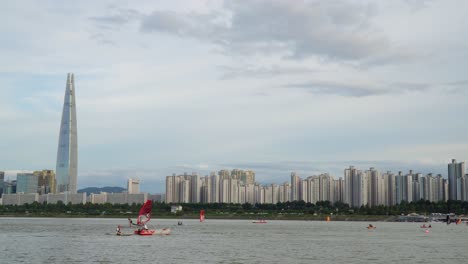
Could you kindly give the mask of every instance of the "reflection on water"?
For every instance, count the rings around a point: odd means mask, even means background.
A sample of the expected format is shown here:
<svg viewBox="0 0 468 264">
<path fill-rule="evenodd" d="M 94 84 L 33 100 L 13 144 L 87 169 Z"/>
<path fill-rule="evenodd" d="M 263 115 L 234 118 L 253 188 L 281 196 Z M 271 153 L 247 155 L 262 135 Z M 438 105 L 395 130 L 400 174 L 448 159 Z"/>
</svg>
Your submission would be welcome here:
<svg viewBox="0 0 468 264">
<path fill-rule="evenodd" d="M 183 220 L 183 226 L 177 225 L 178 220 L 151 220 L 155 228 L 171 227 L 173 231 L 170 236 L 115 236 L 115 229 L 117 225 L 127 226 L 127 219 L 69 219 L 47 218 L 0 218 L 0 239 L 1 263 L 126 263 L 134 262 L 147 263 L 309 263 L 313 262 L 336 263 L 464 263 L 468 258 L 466 247 L 468 232 L 468 226 L 434 223 L 428 233 L 416 223 L 373 223 L 377 230 L 367 230 L 368 223 L 360 222 L 271 221 L 266 224 L 254 224 L 249 220 L 206 220 L 203 224 L 196 220 Z"/>
</svg>

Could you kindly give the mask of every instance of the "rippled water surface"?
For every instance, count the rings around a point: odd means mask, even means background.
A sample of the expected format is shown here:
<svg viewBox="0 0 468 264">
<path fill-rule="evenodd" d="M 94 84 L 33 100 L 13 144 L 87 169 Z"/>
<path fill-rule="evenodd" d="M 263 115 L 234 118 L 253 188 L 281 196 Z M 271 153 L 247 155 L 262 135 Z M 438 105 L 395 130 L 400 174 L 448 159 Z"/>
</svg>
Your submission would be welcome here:
<svg viewBox="0 0 468 264">
<path fill-rule="evenodd" d="M 432 223 L 433 228 L 427 233 L 416 223 L 373 223 L 378 229 L 370 231 L 365 228 L 368 223 L 358 222 L 273 221 L 266 224 L 255 224 L 246 220 L 207 220 L 203 223 L 193 220 L 183 220 L 184 226 L 176 226 L 178 220 L 152 220 L 155 228 L 172 227 L 172 234 L 168 236 L 114 236 L 115 229 L 118 224 L 126 225 L 126 219 L 69 219 L 47 218 L 0 218 L 0 263 L 177 263 L 373 263 L 468 263 L 468 226 L 451 224 Z"/>
</svg>

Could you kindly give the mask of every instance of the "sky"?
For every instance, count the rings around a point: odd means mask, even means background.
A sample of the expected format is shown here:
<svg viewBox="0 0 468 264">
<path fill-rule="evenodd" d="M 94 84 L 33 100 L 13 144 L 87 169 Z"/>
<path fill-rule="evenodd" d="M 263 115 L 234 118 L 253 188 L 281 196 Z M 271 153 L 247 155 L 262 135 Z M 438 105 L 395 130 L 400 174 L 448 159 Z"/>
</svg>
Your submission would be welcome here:
<svg viewBox="0 0 468 264">
<path fill-rule="evenodd" d="M 453 158 L 462 161 L 468 160 L 467 114 L 468 76 L 468 2 L 460 0 L 331 1 L 222 1 L 214 0 L 192 1 L 152 1 L 1 1 L 0 9 L 0 170 L 6 171 L 8 179 L 14 179 L 16 172 L 55 168 L 61 113 L 67 73 L 75 73 L 78 132 L 78 187 L 125 186 L 127 178 L 140 178 L 142 191 L 163 192 L 166 175 L 197 172 L 202 176 L 221 169 L 251 169 L 255 171 L 257 181 L 265 184 L 287 182 L 293 170 L 303 177 L 326 172 L 342 178 L 344 168 L 353 165 L 363 170 L 373 166 L 379 170 L 428 172 L 447 174 L 447 163 Z"/>
</svg>

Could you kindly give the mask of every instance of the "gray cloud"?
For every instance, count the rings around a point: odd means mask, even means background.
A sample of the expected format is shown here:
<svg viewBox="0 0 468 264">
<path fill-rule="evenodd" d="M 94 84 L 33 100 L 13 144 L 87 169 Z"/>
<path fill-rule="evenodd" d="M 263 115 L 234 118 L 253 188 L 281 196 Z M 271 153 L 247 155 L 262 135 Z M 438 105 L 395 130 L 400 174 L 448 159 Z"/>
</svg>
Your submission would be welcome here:
<svg viewBox="0 0 468 264">
<path fill-rule="evenodd" d="M 435 1 L 433 0 L 405 0 L 403 1 L 407 4 L 411 11 L 416 12 L 421 10 L 427 8 L 429 3 Z"/>
<path fill-rule="evenodd" d="M 443 83 L 447 85 L 458 86 L 468 86 L 468 80 L 459 80 L 457 81 L 449 82 Z"/>
<path fill-rule="evenodd" d="M 336 95 L 348 97 L 362 97 L 382 94 L 387 92 L 381 89 L 375 89 L 367 87 L 356 86 L 352 86 L 342 83 L 337 83 L 317 81 L 311 81 L 306 83 L 294 84 L 285 85 L 282 87 L 296 88 L 300 88 L 305 90 L 310 93 L 314 94 L 323 95 Z"/>
<path fill-rule="evenodd" d="M 241 78 L 268 78 L 277 76 L 282 75 L 307 74 L 315 73 L 319 71 L 306 67 L 298 66 L 300 67 L 272 65 L 268 67 L 264 66 L 257 67 L 250 65 L 241 67 L 223 66 L 219 66 L 219 67 L 223 73 L 221 77 L 222 80 Z"/>
<path fill-rule="evenodd" d="M 216 44 L 224 48 L 228 52 L 247 54 L 260 54 L 274 52 L 296 59 L 301 59 L 314 56 L 330 59 L 347 60 L 360 60 L 392 51 L 390 42 L 382 33 L 372 25 L 371 19 L 376 13 L 376 8 L 372 5 L 338 1 L 314 1 L 310 2 L 296 1 L 271 1 L 256 0 L 247 2 L 229 2 L 225 4 L 223 12 L 214 12 L 206 15 L 192 14 L 184 14 L 162 11 L 155 11 L 143 19 L 141 27 L 142 32 L 156 32 L 173 34 L 184 37 L 189 37 Z M 395 51 L 393 56 L 399 56 Z"/>
<path fill-rule="evenodd" d="M 378 84 L 374 85 L 368 84 L 362 84 L 360 85 L 341 82 L 321 81 L 308 81 L 310 82 L 283 85 L 280 87 L 293 88 L 298 88 L 303 89 L 310 93 L 320 95 L 336 95 L 346 97 L 358 97 L 375 96 L 387 94 L 391 94 L 409 92 L 420 92 L 431 88 L 431 85 L 427 83 L 400 83 Z"/>
<path fill-rule="evenodd" d="M 441 86 L 445 86 L 447 91 L 453 93 L 466 93 L 468 90 L 468 80 L 457 80 L 459 81 L 445 82 L 438 84 Z"/>
<path fill-rule="evenodd" d="M 102 28 L 107 29 L 113 29 L 117 28 L 137 19 L 142 17 L 141 13 L 133 9 L 117 9 L 114 14 L 110 15 L 102 16 L 89 17 L 90 20 L 94 21 L 96 25 Z"/>
</svg>

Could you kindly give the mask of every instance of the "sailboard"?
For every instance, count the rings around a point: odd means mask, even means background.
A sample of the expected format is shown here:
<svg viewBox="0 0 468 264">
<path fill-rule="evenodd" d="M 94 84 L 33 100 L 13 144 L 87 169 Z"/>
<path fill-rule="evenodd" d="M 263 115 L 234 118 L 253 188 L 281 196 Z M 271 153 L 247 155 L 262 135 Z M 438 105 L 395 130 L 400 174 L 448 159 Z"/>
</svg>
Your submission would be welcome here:
<svg viewBox="0 0 468 264">
<path fill-rule="evenodd" d="M 157 235 L 168 235 L 172 232 L 170 228 L 155 229 L 150 229 L 147 227 L 147 223 L 151 220 L 151 212 L 153 205 L 151 200 L 147 200 L 140 209 L 136 222 L 137 223 L 133 223 L 132 219 L 128 218 L 130 228 L 131 227 L 135 227 L 138 228 L 134 230 L 133 234 L 142 236 Z M 117 235 L 121 235 L 123 234 L 119 234 L 119 230 L 118 229 Z"/>
<path fill-rule="evenodd" d="M 204 222 L 205 220 L 205 211 L 204 210 L 200 210 L 200 222 Z"/>
<path fill-rule="evenodd" d="M 147 200 L 145 204 L 141 207 L 137 220 L 137 225 L 144 225 L 151 220 L 151 213 L 152 207 L 153 205 L 151 200 Z"/>
</svg>

